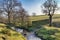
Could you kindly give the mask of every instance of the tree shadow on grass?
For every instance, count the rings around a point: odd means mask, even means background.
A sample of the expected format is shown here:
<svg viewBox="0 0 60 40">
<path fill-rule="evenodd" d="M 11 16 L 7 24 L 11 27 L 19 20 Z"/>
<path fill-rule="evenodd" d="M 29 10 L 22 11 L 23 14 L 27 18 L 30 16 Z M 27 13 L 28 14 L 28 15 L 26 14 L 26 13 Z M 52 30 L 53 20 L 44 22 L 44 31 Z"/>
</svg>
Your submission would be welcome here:
<svg viewBox="0 0 60 40">
<path fill-rule="evenodd" d="M 60 28 L 60 22 L 54 22 L 52 23 L 53 25 L 52 26 Z"/>
<path fill-rule="evenodd" d="M 45 20 L 33 21 L 32 23 L 33 27 L 34 25 L 37 26 L 41 25 L 45 25 L 49 23 L 49 19 L 45 19 Z"/>
<path fill-rule="evenodd" d="M 32 24 L 32 28 L 35 29 L 39 29 L 43 27 L 43 25 L 45 25 L 49 24 L 49 19 L 46 19 L 44 20 L 33 21 Z"/>
<path fill-rule="evenodd" d="M 49 24 L 49 19 L 44 19 L 46 20 L 42 20 L 34 21 L 32 22 L 32 26 L 37 27 L 38 27 Z M 60 27 L 60 22 L 52 22 L 52 26 L 55 27 Z"/>
</svg>

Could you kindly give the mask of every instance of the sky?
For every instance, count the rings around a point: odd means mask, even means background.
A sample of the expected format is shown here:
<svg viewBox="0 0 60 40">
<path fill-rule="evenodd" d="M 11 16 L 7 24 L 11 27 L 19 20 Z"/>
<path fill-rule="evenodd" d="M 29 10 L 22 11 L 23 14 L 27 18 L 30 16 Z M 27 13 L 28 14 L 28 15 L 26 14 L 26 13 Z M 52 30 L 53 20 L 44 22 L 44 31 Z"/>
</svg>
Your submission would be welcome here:
<svg viewBox="0 0 60 40">
<path fill-rule="evenodd" d="M 20 0 L 24 9 L 31 15 L 33 14 L 31 13 L 36 13 L 36 15 L 42 15 L 43 14 L 41 9 L 43 8 L 41 8 L 42 4 L 47 0 Z M 60 0 L 57 1 L 59 8 L 60 6 Z M 59 14 L 59 11 L 58 12 Z"/>
</svg>

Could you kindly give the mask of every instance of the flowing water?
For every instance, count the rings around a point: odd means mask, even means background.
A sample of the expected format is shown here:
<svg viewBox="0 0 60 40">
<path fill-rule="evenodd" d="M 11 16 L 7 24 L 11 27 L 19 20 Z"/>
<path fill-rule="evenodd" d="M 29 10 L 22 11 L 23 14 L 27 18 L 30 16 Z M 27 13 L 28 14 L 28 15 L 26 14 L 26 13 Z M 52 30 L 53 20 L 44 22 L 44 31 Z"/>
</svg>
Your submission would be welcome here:
<svg viewBox="0 0 60 40">
<path fill-rule="evenodd" d="M 30 32 L 29 34 L 28 32 L 27 39 L 28 40 L 41 40 L 41 39 L 35 36 L 34 32 Z"/>
<path fill-rule="evenodd" d="M 24 36 L 28 39 L 26 40 L 42 40 L 40 38 L 36 37 L 34 32 L 27 32 L 26 34 L 28 35 Z M 15 28 L 17 32 L 23 33 L 23 29 Z"/>
<path fill-rule="evenodd" d="M 26 36 L 24 36 L 28 39 L 26 40 L 42 40 L 40 38 L 36 37 L 34 32 L 28 32 Z M 21 33 L 22 32 L 24 31 L 21 29 L 16 30 Z"/>
</svg>

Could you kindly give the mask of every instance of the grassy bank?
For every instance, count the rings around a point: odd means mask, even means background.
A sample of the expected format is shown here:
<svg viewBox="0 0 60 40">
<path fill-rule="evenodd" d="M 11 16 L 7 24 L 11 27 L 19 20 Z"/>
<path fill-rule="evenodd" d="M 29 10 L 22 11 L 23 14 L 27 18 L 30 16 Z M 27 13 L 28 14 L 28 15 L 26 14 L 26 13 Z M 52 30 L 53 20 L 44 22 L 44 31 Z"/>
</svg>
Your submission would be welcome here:
<svg viewBox="0 0 60 40">
<path fill-rule="evenodd" d="M 23 37 L 25 36 L 23 36 L 19 33 L 6 27 L 7 25 L 0 23 L 0 40 L 25 40 L 27 39 Z"/>
<path fill-rule="evenodd" d="M 36 36 L 37 36 L 43 39 L 44 40 L 60 40 L 60 15 L 58 14 L 56 15 L 54 15 L 52 21 L 52 27 L 49 27 L 49 16 L 45 15 L 38 16 L 34 16 L 30 17 L 32 21 L 32 29 L 36 29 L 36 28 L 40 30 L 36 31 Z M 42 28 L 42 29 L 41 30 L 41 28 Z"/>
</svg>

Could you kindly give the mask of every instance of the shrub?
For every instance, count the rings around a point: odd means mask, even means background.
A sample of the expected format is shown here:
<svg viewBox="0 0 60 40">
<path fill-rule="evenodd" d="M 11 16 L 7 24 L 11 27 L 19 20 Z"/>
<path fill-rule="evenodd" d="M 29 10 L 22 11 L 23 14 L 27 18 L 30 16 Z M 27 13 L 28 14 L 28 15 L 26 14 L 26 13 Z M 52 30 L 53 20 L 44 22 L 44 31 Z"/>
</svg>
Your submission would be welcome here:
<svg viewBox="0 0 60 40">
<path fill-rule="evenodd" d="M 33 30 L 32 26 L 27 26 L 29 27 L 25 26 L 27 27 L 23 26 L 16 26 L 16 28 L 18 28 L 23 29 L 29 32 Z"/>
</svg>

